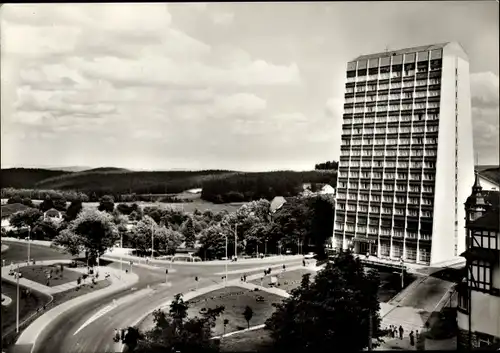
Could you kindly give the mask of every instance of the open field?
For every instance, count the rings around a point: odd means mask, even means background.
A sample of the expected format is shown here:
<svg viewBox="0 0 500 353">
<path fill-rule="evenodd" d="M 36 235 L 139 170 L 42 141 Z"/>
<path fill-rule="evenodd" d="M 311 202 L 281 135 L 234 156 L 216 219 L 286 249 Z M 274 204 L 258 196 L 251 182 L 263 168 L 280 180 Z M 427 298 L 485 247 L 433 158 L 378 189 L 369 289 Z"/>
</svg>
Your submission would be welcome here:
<svg viewBox="0 0 500 353">
<path fill-rule="evenodd" d="M 247 328 L 247 323 L 243 316 L 243 312 L 247 304 L 253 309 L 253 317 L 250 322 L 250 326 L 254 326 L 264 324 L 266 319 L 271 315 L 274 310 L 273 303 L 281 302 L 283 298 L 274 294 L 262 291 L 251 291 L 238 287 L 229 287 L 211 292 L 195 298 L 189 301 L 190 307 L 187 313 L 191 316 L 200 316 L 199 311 L 203 308 L 214 308 L 218 305 L 224 305 L 225 309 L 223 314 L 219 318 L 214 329 L 214 334 L 217 335 L 223 334 L 223 320 L 228 318 L 229 322 L 226 328 L 226 333 Z M 259 302 L 256 300 L 257 296 L 262 296 L 265 301 Z"/>
<path fill-rule="evenodd" d="M 47 266 L 29 266 L 21 268 L 20 271 L 22 274 L 23 278 L 45 285 L 52 287 L 67 283 L 76 281 L 81 275 L 81 273 L 72 270 L 68 268 L 67 264 L 62 265 L 64 270 L 61 272 L 61 264 L 54 264 Z M 49 274 L 51 278 L 49 282 L 47 277 Z"/>
<path fill-rule="evenodd" d="M 13 327 L 16 323 L 17 290 L 16 285 L 2 280 L 1 285 L 1 292 L 12 299 L 12 303 L 8 306 L 2 306 L 1 312 L 2 316 L 1 322 L 2 324 L 2 332 L 6 332 L 8 329 Z M 27 318 L 39 308 L 50 301 L 50 297 L 41 293 L 31 290 L 31 294 L 26 298 L 20 300 L 19 308 L 20 312 L 20 323 Z M 20 291 L 26 288 L 20 287 Z M 20 297 L 21 299 L 21 292 Z"/>
<path fill-rule="evenodd" d="M 220 345 L 221 352 L 272 352 L 272 340 L 270 336 L 268 331 L 262 328 L 260 329 L 244 332 L 236 334 L 223 338 Z"/>
</svg>

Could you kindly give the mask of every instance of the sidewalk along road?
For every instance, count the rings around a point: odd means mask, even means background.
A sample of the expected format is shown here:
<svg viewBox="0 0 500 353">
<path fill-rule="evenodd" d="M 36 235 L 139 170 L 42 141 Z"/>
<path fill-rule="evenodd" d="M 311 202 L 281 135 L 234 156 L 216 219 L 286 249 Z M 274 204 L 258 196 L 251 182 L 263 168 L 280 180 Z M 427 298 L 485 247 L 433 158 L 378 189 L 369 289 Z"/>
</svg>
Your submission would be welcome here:
<svg viewBox="0 0 500 353">
<path fill-rule="evenodd" d="M 117 269 L 109 269 L 110 275 L 111 285 L 107 287 L 97 291 L 83 295 L 63 303 L 53 308 L 38 318 L 23 331 L 17 340 L 15 345 L 11 349 L 12 352 L 27 352 L 36 349 L 37 341 L 39 337 L 51 323 L 65 316 L 67 312 L 76 307 L 85 307 L 87 302 L 98 301 L 111 295 L 128 289 L 138 281 L 139 277 L 135 274 L 128 274 L 119 278 L 116 272 L 120 271 Z"/>
<path fill-rule="evenodd" d="M 271 257 L 260 259 L 240 259 L 234 262 L 230 260 L 226 261 L 221 260 L 193 262 L 161 260 L 154 259 L 152 260 L 147 257 L 141 257 L 129 255 L 122 252 L 115 251 L 115 250 L 106 252 L 103 256 L 111 258 L 132 260 L 136 262 L 146 263 L 146 259 L 149 264 L 155 264 L 165 266 L 171 264 L 182 266 L 214 267 L 223 266 L 227 263 L 228 267 L 234 268 L 240 266 L 253 266 L 269 264 L 278 264 L 282 263 L 295 262 L 300 263 L 303 259 L 303 255 L 290 255 Z"/>
<path fill-rule="evenodd" d="M 2 245 L 7 245 L 8 249 L 1 254 L 2 262 L 3 267 L 3 260 L 5 260 L 5 265 L 9 266 L 11 262 L 15 263 L 20 262 L 26 262 L 28 258 L 28 242 L 26 241 L 21 242 L 7 241 L 2 237 Z M 31 243 L 30 248 L 30 257 L 36 261 L 60 259 L 71 259 L 74 257 L 69 254 L 65 253 L 61 250 L 43 245 Z"/>
</svg>

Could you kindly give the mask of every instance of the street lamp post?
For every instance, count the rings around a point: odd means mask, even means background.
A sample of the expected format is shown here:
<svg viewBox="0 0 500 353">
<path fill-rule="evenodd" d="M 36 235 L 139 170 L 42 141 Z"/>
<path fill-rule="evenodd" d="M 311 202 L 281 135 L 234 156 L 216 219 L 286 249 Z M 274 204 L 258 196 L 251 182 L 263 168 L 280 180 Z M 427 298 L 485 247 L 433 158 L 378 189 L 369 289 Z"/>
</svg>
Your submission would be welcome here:
<svg viewBox="0 0 500 353">
<path fill-rule="evenodd" d="M 404 262 L 403 258 L 400 259 L 401 267 L 401 287 L 403 290 L 404 286 Z"/>
<path fill-rule="evenodd" d="M 151 237 L 152 244 L 151 245 L 151 260 L 153 260 L 154 243 L 154 224 L 152 224 L 151 227 L 152 234 Z"/>
<path fill-rule="evenodd" d="M 19 273 L 20 275 L 19 268 L 19 262 L 17 265 L 17 275 L 16 273 L 17 278 L 16 283 L 17 281 L 17 292 L 16 311 L 16 333 L 19 333 L 19 302 L 20 304 L 19 291 L 20 287 L 19 286 Z"/>
<path fill-rule="evenodd" d="M 30 263 L 31 247 L 31 227 L 28 227 L 28 264 Z"/>
<path fill-rule="evenodd" d="M 121 246 L 120 252 L 121 256 L 120 257 L 120 278 L 121 276 L 121 272 L 123 272 L 123 234 L 124 233 L 120 232 L 120 248 Z"/>
<path fill-rule="evenodd" d="M 226 234 L 225 237 L 225 272 L 225 288 L 227 285 L 228 267 L 228 239 Z"/>
<path fill-rule="evenodd" d="M 267 256 L 267 244 L 268 240 L 266 238 L 265 243 L 265 256 Z"/>
<path fill-rule="evenodd" d="M 235 246 L 234 244 L 235 248 L 235 260 L 237 257 L 237 223 L 235 226 Z"/>
</svg>

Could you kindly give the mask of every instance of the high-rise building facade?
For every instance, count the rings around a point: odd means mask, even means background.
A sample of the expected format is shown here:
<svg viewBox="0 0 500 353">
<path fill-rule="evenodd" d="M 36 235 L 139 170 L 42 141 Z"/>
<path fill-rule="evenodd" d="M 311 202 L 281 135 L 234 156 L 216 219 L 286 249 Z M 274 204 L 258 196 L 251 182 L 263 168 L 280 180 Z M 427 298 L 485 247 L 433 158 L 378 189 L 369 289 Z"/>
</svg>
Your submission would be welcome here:
<svg viewBox="0 0 500 353">
<path fill-rule="evenodd" d="M 338 173 L 334 234 L 331 247 L 338 249 L 352 248 L 355 253 L 374 255 L 378 257 L 427 264 L 435 264 L 457 258 L 465 248 L 464 223 L 465 213 L 462 206 L 468 195 L 468 188 L 474 181 L 474 168 L 470 98 L 469 65 L 467 55 L 457 43 L 445 43 L 361 56 L 348 63 L 343 117 L 341 151 Z"/>
</svg>

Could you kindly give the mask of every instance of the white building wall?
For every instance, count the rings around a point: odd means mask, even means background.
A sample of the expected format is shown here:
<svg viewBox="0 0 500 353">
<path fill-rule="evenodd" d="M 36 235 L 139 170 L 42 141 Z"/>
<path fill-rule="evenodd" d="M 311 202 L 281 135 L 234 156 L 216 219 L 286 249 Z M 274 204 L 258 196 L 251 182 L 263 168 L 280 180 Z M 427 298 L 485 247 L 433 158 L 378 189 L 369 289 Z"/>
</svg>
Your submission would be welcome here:
<svg viewBox="0 0 500 353">
<path fill-rule="evenodd" d="M 431 264 L 445 261 L 454 257 L 454 228 L 455 216 L 454 212 L 455 208 L 455 66 L 455 57 L 446 52 L 446 47 L 443 50 L 443 61 L 441 83 L 441 92 L 439 121 L 438 144 L 436 167 L 433 224 L 431 252 Z"/>
<path fill-rule="evenodd" d="M 469 72 L 469 63 L 460 53 L 461 48 L 454 48 L 452 45 L 449 49 L 457 52 L 458 76 L 458 177 L 458 215 L 457 220 L 458 238 L 457 251 L 459 255 L 466 250 L 465 211 L 464 204 L 470 194 L 470 191 L 475 180 L 474 169 L 473 132 L 471 113 L 470 79 Z"/>
</svg>

